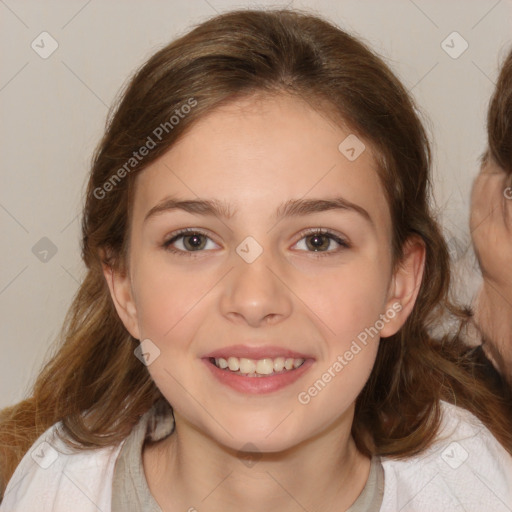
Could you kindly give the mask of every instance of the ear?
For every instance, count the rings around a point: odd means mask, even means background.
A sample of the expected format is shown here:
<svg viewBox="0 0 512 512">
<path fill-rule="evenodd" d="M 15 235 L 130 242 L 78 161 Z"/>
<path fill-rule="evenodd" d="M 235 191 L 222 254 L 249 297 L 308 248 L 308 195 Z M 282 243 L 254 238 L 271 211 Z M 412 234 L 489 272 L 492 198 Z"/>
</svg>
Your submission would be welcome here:
<svg viewBox="0 0 512 512">
<path fill-rule="evenodd" d="M 426 249 L 424 242 L 419 236 L 409 237 L 404 246 L 403 256 L 394 273 L 391 280 L 385 312 L 384 314 L 387 320 L 381 332 L 381 338 L 392 336 L 403 326 L 414 306 L 419 292 L 424 270 Z"/>
<path fill-rule="evenodd" d="M 131 280 L 128 272 L 116 270 L 109 265 L 102 263 L 103 273 L 108 285 L 112 299 L 118 314 L 125 327 L 134 338 L 140 339 L 140 331 L 137 318 L 137 311 L 131 285 Z"/>
</svg>

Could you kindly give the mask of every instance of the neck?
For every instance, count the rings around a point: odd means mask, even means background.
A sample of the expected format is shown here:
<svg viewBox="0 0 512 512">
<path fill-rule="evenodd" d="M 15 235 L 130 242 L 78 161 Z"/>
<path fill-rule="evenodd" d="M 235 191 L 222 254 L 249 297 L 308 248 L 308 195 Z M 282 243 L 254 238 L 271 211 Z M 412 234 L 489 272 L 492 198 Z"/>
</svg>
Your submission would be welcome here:
<svg viewBox="0 0 512 512">
<path fill-rule="evenodd" d="M 367 481 L 371 461 L 358 451 L 350 434 L 353 414 L 351 410 L 348 415 L 321 433 L 283 451 L 268 453 L 242 453 L 219 444 L 213 439 L 189 424 L 175 413 L 176 428 L 171 436 L 153 445 L 144 447 L 143 464 L 150 490 L 164 512 L 171 512 L 175 510 L 230 511 L 249 510 L 259 512 L 277 509 L 284 512 L 302 510 L 322 510 L 326 512 L 345 510 L 357 499 Z"/>
</svg>

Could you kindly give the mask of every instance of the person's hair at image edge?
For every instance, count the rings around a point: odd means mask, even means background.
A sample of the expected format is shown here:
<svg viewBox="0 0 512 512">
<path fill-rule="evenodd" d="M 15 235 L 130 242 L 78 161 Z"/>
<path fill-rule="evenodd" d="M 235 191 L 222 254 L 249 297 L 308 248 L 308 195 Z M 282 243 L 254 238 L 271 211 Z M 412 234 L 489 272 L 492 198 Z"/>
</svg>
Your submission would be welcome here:
<svg viewBox="0 0 512 512">
<path fill-rule="evenodd" d="M 296 11 L 281 10 L 267 11 L 231 11 L 204 22 L 156 53 L 134 75 L 110 114 L 105 134 L 94 155 L 82 222 L 82 256 L 88 270 L 68 313 L 61 335 L 62 343 L 36 380 L 31 397 L 3 411 L 0 417 L 1 478 L 4 488 L 18 463 L 40 434 L 60 419 L 71 442 L 84 449 L 121 443 L 143 414 L 156 402 L 164 399 L 143 364 L 133 354 L 138 342 L 128 333 L 117 314 L 102 269 L 102 262 L 122 271 L 126 268 L 129 227 L 136 172 L 130 173 L 102 197 L 97 192 L 146 140 L 160 122 L 167 121 L 177 108 L 193 98 L 198 102 L 140 163 L 137 172 L 162 156 L 193 123 L 223 104 L 258 93 L 269 94 L 286 93 L 307 101 L 314 109 L 349 129 L 371 146 L 378 158 L 379 175 L 391 212 L 393 231 L 392 241 L 394 265 L 399 265 L 405 241 L 412 236 L 420 236 L 426 247 L 425 270 L 416 304 L 401 331 L 381 341 L 373 372 L 357 400 L 352 432 L 357 445 L 364 454 L 406 457 L 423 451 L 434 439 L 441 421 L 441 399 L 469 410 L 480 419 L 507 450 L 512 453 L 511 407 L 489 380 L 462 340 L 460 332 L 435 340 L 430 333 L 447 310 L 464 324 L 467 313 L 449 299 L 450 268 L 447 247 L 431 210 L 430 151 L 427 135 L 405 88 L 383 62 L 362 43 L 323 19 Z"/>
<path fill-rule="evenodd" d="M 483 157 L 484 164 L 490 156 L 507 174 L 512 174 L 512 50 L 510 50 L 502 65 L 493 95 L 490 102 L 487 118 L 488 144 L 488 148 Z"/>
</svg>

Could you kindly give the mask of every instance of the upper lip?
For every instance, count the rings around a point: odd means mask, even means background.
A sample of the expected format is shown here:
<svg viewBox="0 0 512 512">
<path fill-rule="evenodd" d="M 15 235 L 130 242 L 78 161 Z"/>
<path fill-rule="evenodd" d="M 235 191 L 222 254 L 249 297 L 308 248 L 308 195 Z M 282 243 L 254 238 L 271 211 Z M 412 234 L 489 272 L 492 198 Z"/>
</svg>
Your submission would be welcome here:
<svg viewBox="0 0 512 512">
<path fill-rule="evenodd" d="M 257 346 L 257 347 L 239 344 L 215 350 L 204 356 L 206 358 L 224 358 L 226 359 L 231 356 L 239 358 L 245 358 L 258 360 L 265 358 L 275 358 L 279 357 L 308 359 L 312 358 L 311 356 L 292 350 L 277 346 Z"/>
</svg>

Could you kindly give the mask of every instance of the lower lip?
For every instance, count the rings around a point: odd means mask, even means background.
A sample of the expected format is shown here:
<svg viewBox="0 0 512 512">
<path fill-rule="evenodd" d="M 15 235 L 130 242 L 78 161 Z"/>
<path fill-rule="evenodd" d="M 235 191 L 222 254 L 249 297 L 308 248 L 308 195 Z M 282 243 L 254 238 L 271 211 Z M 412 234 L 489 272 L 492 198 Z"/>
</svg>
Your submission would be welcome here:
<svg viewBox="0 0 512 512">
<path fill-rule="evenodd" d="M 212 373 L 214 377 L 222 383 L 242 393 L 261 394 L 274 392 L 287 386 L 294 382 L 307 372 L 314 362 L 314 359 L 306 359 L 300 367 L 280 374 L 257 377 L 249 377 L 227 370 L 220 369 L 207 358 L 203 360 Z"/>
</svg>

